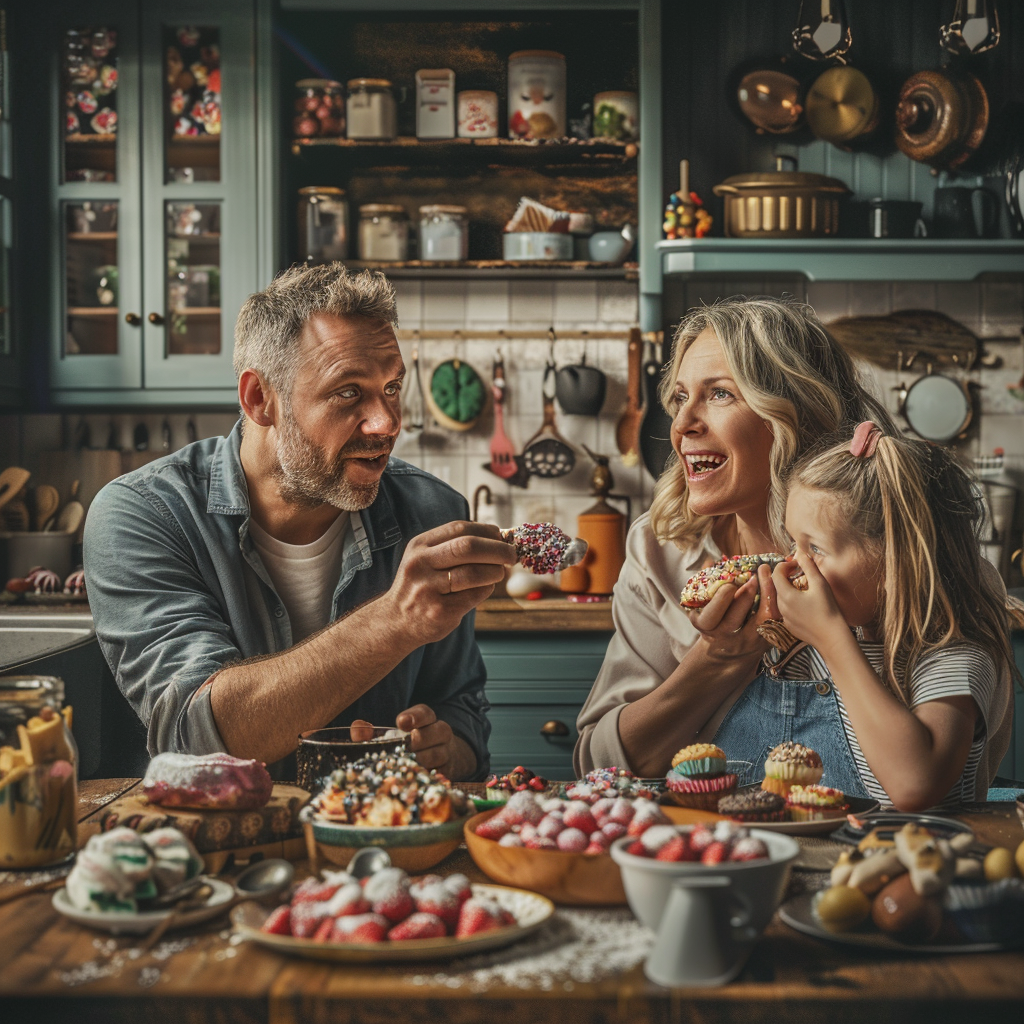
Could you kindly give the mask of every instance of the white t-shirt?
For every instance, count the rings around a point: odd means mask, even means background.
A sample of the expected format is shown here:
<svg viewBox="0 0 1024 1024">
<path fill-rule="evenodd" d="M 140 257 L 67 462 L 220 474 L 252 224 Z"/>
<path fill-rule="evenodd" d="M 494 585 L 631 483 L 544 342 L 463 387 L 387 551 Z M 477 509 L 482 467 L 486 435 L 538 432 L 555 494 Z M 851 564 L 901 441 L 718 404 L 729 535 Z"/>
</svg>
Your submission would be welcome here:
<svg viewBox="0 0 1024 1024">
<path fill-rule="evenodd" d="M 323 628 L 330 622 L 333 596 L 340 577 L 345 538 L 351 522 L 351 515 L 341 511 L 333 524 L 321 537 L 309 544 L 301 545 L 288 544 L 270 536 L 250 518 L 249 533 L 289 617 L 295 644 Z"/>
</svg>

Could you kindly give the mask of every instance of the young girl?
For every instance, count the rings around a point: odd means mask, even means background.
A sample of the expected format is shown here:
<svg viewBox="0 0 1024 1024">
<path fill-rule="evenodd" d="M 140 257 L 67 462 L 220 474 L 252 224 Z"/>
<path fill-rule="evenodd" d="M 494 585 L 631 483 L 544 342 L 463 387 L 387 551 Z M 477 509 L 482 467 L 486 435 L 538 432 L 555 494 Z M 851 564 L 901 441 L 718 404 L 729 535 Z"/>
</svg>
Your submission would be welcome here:
<svg viewBox="0 0 1024 1024">
<path fill-rule="evenodd" d="M 788 475 L 785 526 L 795 545 L 795 556 L 775 569 L 778 609 L 788 631 L 808 644 L 786 664 L 786 678 L 818 679 L 833 686 L 847 743 L 866 795 L 909 812 L 982 799 L 1009 742 L 1013 669 L 1005 602 L 993 570 L 983 565 L 976 537 L 981 512 L 968 478 L 946 450 L 918 440 L 884 435 L 870 420 L 838 443 L 824 443 L 795 463 Z M 800 591 L 787 581 L 800 567 L 808 578 L 807 591 Z"/>
</svg>

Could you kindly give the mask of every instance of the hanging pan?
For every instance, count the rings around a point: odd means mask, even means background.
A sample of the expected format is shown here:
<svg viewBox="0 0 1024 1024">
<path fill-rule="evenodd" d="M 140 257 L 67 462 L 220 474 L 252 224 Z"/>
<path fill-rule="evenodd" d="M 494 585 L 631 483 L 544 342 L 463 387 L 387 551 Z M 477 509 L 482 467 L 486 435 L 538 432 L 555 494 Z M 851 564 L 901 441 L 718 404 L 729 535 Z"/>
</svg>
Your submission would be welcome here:
<svg viewBox="0 0 1024 1024">
<path fill-rule="evenodd" d="M 967 382 L 959 382 L 948 376 L 932 372 L 932 365 L 928 364 L 926 374 L 911 385 L 902 401 L 901 412 L 914 432 L 926 440 L 936 442 L 947 442 L 962 435 L 973 419 L 973 403 Z"/>
<path fill-rule="evenodd" d="M 550 359 L 546 367 L 542 385 L 543 401 L 543 422 L 539 430 L 526 444 L 523 450 L 522 457 L 525 468 L 532 475 L 544 478 L 561 477 L 571 472 L 575 464 L 575 453 L 573 448 L 559 433 L 556 427 L 553 382 L 555 375 L 555 363 Z"/>
</svg>

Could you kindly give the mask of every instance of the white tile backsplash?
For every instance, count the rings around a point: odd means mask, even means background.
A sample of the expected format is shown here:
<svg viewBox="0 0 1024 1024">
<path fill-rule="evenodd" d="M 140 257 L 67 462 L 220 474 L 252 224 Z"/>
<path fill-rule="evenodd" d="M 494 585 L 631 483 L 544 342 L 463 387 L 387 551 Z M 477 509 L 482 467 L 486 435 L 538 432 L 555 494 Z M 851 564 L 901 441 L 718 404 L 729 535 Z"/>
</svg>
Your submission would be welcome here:
<svg viewBox="0 0 1024 1024">
<path fill-rule="evenodd" d="M 534 280 L 515 280 L 510 283 L 510 319 L 514 328 L 528 326 L 550 327 L 554 317 L 554 282 Z"/>
<path fill-rule="evenodd" d="M 510 290 L 508 281 L 468 281 L 467 286 L 465 312 L 465 319 L 468 327 L 479 327 L 490 330 L 498 329 L 507 325 L 510 319 Z"/>
<path fill-rule="evenodd" d="M 464 328 L 466 323 L 465 310 L 466 306 L 467 282 L 460 280 L 433 280 L 424 283 L 422 320 L 424 328 L 436 329 L 445 327 Z"/>
<path fill-rule="evenodd" d="M 556 326 L 570 326 L 586 329 L 598 321 L 598 281 L 594 280 L 587 281 L 559 280 L 554 283 L 554 320 Z"/>
</svg>

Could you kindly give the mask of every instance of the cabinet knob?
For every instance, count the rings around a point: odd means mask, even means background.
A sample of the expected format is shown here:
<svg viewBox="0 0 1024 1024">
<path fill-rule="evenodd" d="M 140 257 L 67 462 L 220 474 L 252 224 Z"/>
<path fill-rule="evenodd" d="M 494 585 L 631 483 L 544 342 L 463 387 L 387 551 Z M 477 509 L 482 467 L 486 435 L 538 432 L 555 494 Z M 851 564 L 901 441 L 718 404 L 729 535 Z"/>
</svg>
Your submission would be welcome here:
<svg viewBox="0 0 1024 1024">
<path fill-rule="evenodd" d="M 567 737 L 570 733 L 569 727 L 563 722 L 556 720 L 552 720 L 545 723 L 540 730 L 540 734 L 547 737 Z"/>
<path fill-rule="evenodd" d="M 139 326 L 141 323 L 141 317 L 135 313 L 130 312 L 125 315 L 125 322 L 132 326 Z"/>
<path fill-rule="evenodd" d="M 148 316 L 148 321 L 154 325 L 159 326 L 164 324 L 164 317 L 160 314 L 152 311 Z"/>
</svg>

